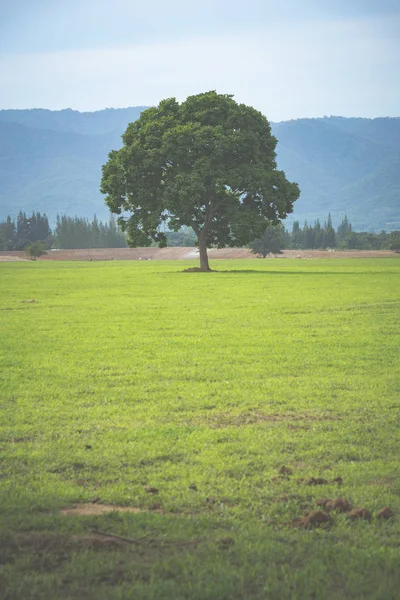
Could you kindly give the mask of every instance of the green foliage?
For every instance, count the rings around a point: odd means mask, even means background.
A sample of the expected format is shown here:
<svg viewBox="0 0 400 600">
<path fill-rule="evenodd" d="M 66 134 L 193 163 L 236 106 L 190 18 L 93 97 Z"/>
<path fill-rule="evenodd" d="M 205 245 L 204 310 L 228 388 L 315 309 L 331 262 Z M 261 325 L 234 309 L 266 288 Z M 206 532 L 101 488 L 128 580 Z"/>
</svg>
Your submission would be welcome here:
<svg viewBox="0 0 400 600">
<path fill-rule="evenodd" d="M 295 249 L 300 249 L 303 245 L 303 232 L 298 221 L 295 221 L 293 224 L 291 238 L 290 246 Z"/>
<path fill-rule="evenodd" d="M 250 247 L 253 253 L 260 254 L 265 258 L 269 254 L 281 254 L 282 250 L 285 246 L 285 233 L 283 225 L 279 224 L 280 225 L 271 225 L 267 226 L 262 236 L 251 243 Z"/>
<path fill-rule="evenodd" d="M 210 279 L 184 273 L 177 262 L 0 263 L 1 386 L 0 579 L 2 598 L 116 600 L 195 600 L 394 599 L 398 597 L 399 577 L 400 490 L 398 469 L 400 261 L 396 257 L 385 259 L 306 261 L 217 261 L 214 266 L 221 271 Z M 340 496 L 374 513 L 387 504 L 397 517 L 386 522 L 349 522 L 345 514 L 334 514 L 331 529 L 302 530 L 291 526 L 292 520 L 315 508 L 318 498 Z M 94 508 L 106 503 L 141 509 L 136 513 L 112 512 L 102 516 L 66 517 L 57 512 L 63 507 L 91 501 Z M 308 486 L 295 480 L 310 477 L 331 479 L 342 476 L 343 485 Z M 99 531 L 138 540 L 136 545 L 98 537 L 91 546 L 89 538 Z M 278 477 L 282 466 L 293 469 L 293 476 Z M 148 494 L 146 484 L 158 488 L 159 494 Z"/>
<path fill-rule="evenodd" d="M 191 247 L 196 245 L 197 239 L 194 233 L 190 228 L 185 227 L 176 232 L 172 231 L 166 231 L 166 237 L 168 246 L 176 246 Z"/>
<path fill-rule="evenodd" d="M 82 218 L 57 215 L 57 221 L 53 236 L 46 215 L 42 215 L 38 212 L 27 218 L 25 213 L 19 212 L 16 224 L 9 215 L 5 221 L 0 223 L 0 250 L 21 250 L 33 242 L 42 242 L 47 249 L 51 247 L 67 249 L 76 248 L 118 248 L 127 246 L 125 237 L 119 228 L 114 218 L 111 216 L 107 224 L 97 220 L 95 215 L 92 221 Z"/>
<path fill-rule="evenodd" d="M 322 228 L 318 219 L 313 226 L 309 225 L 306 220 L 302 229 L 298 221 L 293 222 L 292 232 L 285 231 L 284 240 L 284 247 L 294 249 L 319 249 L 340 247 L 340 249 L 361 250 L 395 250 L 397 240 L 399 233 L 398 231 L 393 231 L 389 233 L 383 231 L 378 234 L 369 232 L 355 232 L 346 214 L 335 232 L 330 214 L 327 221 Z"/>
<path fill-rule="evenodd" d="M 209 92 L 190 97 L 180 105 L 174 98 L 162 101 L 159 106 L 142 112 L 140 118 L 129 126 L 123 137 L 123 149 L 109 153 L 109 161 L 103 167 L 101 190 L 106 196 L 106 204 L 113 213 L 120 215 L 119 222 L 127 232 L 130 246 L 144 246 L 156 242 L 161 246 L 166 245 L 166 236 L 159 228 L 165 221 L 174 232 L 183 227 L 191 227 L 198 238 L 202 268 L 208 269 L 206 246 L 243 246 L 262 233 L 268 224 L 284 218 L 292 211 L 294 202 L 299 196 L 298 186 L 287 181 L 283 172 L 276 169 L 275 150 L 276 140 L 271 134 L 269 122 L 261 113 L 250 107 L 235 102 L 231 96 Z"/>
<path fill-rule="evenodd" d="M 57 248 L 68 249 L 79 248 L 116 248 L 127 247 L 125 236 L 119 228 L 114 218 L 110 217 L 108 224 L 97 220 L 96 215 L 91 222 L 87 219 L 75 217 L 73 218 L 66 215 L 61 216 L 57 215 L 56 225 L 54 235 L 54 246 Z"/>
<path fill-rule="evenodd" d="M 352 230 L 352 226 L 348 219 L 347 215 L 345 215 L 337 229 L 337 233 L 336 237 L 338 244 L 339 244 L 345 240 L 351 234 Z"/>
<path fill-rule="evenodd" d="M 332 225 L 332 222 L 331 215 L 329 214 L 327 223 L 325 223 L 322 241 L 323 248 L 332 248 L 336 247 L 336 236 L 335 231 Z"/>
<path fill-rule="evenodd" d="M 16 230 L 14 222 L 9 215 L 5 221 L 0 223 L 0 250 L 12 250 L 14 246 L 15 240 L 15 236 Z"/>
<path fill-rule="evenodd" d="M 400 253 L 400 231 L 393 231 L 389 236 L 389 244 L 388 244 L 390 249 L 398 253 Z"/>
<path fill-rule="evenodd" d="M 26 255 L 30 258 L 35 261 L 43 255 L 47 254 L 45 246 L 42 242 L 34 242 L 25 247 L 25 251 Z"/>
<path fill-rule="evenodd" d="M 41 212 L 33 212 L 30 218 L 24 213 L 21 210 L 18 215 L 16 223 L 8 216 L 5 222 L 0 222 L 0 250 L 23 250 L 28 245 L 34 242 L 42 242 L 46 248 L 50 247 L 52 243 L 51 229 L 46 214 L 41 215 Z"/>
</svg>

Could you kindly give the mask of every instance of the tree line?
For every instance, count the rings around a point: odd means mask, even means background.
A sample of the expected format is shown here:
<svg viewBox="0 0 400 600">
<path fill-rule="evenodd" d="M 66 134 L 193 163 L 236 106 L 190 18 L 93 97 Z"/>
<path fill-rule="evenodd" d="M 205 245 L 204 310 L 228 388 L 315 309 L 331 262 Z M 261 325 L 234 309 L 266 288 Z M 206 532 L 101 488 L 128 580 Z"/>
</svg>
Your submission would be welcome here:
<svg viewBox="0 0 400 600">
<path fill-rule="evenodd" d="M 18 215 L 15 222 L 9 215 L 6 220 L 0 223 L 0 250 L 23 250 L 29 245 L 35 242 L 42 242 L 46 248 L 50 248 L 53 243 L 53 238 L 51 229 L 46 215 L 39 212 L 35 212 L 29 217 L 21 211 Z"/>
<path fill-rule="evenodd" d="M 51 229 L 47 216 L 38 212 L 33 212 L 31 216 L 27 216 L 24 212 L 20 211 L 15 221 L 9 215 L 6 220 L 0 223 L 0 251 L 23 250 L 35 243 L 41 243 L 44 249 L 56 248 L 63 249 L 110 248 L 127 247 L 125 235 L 120 230 L 114 218 L 110 217 L 108 222 L 99 221 L 95 215 L 91 221 L 84 218 L 57 215 L 55 230 Z"/>
<path fill-rule="evenodd" d="M 110 217 L 109 221 L 105 223 L 98 220 L 95 215 L 92 221 L 83 218 L 63 216 L 57 216 L 56 225 L 54 232 L 54 243 L 53 247 L 67 249 L 100 248 L 122 248 L 127 247 L 126 238 L 119 228 L 114 218 Z"/>
<path fill-rule="evenodd" d="M 0 225 L 0 251 L 25 250 L 28 246 L 40 242 L 44 250 L 52 248 L 65 249 L 110 248 L 127 247 L 126 237 L 112 216 L 108 222 L 99 221 L 95 215 L 91 221 L 81 217 L 57 216 L 55 229 L 51 229 L 46 215 L 36 211 L 29 217 L 21 211 L 15 221 L 9 216 Z M 268 226 L 261 237 L 249 244 L 254 253 L 266 256 L 270 253 L 277 254 L 284 249 L 299 249 L 303 250 L 332 248 L 362 250 L 400 250 L 400 231 L 374 233 L 366 232 L 355 232 L 347 217 L 343 218 L 336 230 L 333 226 L 331 216 L 328 215 L 327 221 L 322 224 L 317 219 L 312 226 L 305 221 L 302 227 L 298 220 L 293 223 L 291 232 L 281 224 Z M 168 246 L 196 246 L 196 236 L 190 227 L 184 227 L 176 232 L 166 230 L 165 234 Z"/>
<path fill-rule="evenodd" d="M 400 251 L 400 231 L 374 233 L 368 232 L 355 232 L 346 215 L 342 220 L 336 231 L 332 224 L 331 214 L 322 226 L 318 219 L 311 226 L 305 220 L 303 228 L 297 220 L 293 223 L 291 232 L 281 223 L 275 225 L 271 224 L 265 230 L 263 236 L 255 240 L 249 245 L 253 252 L 264 256 L 281 253 L 283 249 L 298 249 L 304 250 L 321 249 L 378 250 L 391 250 Z"/>
</svg>

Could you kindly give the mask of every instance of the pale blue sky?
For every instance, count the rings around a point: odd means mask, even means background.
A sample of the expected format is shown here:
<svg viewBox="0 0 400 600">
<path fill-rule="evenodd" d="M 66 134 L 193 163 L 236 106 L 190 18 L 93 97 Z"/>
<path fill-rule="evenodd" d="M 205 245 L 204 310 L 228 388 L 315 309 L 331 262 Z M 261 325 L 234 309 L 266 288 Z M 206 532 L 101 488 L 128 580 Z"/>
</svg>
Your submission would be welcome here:
<svg viewBox="0 0 400 600">
<path fill-rule="evenodd" d="M 213 89 L 223 93 L 233 93 L 237 100 L 253 105 L 274 121 L 309 116 L 334 115 L 371 117 L 400 115 L 400 0 L 306 0 L 302 1 L 222 0 L 150 0 L 142 3 L 126 0 L 68 0 L 0 0 L 0 108 L 25 108 L 38 107 L 56 109 L 69 107 L 81 110 L 95 110 L 112 106 L 116 107 L 157 104 L 162 98 L 174 96 L 182 101 L 187 95 Z"/>
</svg>

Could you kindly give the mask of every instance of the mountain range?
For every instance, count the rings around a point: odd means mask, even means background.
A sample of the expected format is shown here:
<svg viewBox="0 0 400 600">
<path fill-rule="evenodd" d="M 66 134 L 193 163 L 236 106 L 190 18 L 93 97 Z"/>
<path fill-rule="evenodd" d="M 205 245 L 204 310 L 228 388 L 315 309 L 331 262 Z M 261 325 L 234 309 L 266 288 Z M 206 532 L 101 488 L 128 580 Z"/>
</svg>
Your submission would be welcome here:
<svg viewBox="0 0 400 600">
<path fill-rule="evenodd" d="M 277 151 L 278 167 L 285 171 L 287 178 L 300 184 L 301 193 L 293 214 L 288 217 L 287 224 L 295 220 L 312 222 L 318 218 L 323 222 L 331 212 L 334 226 L 346 213 L 355 230 L 374 231 L 400 229 L 400 118 L 378 118 L 374 119 L 330 117 L 271 123 L 272 131 L 278 140 Z M 109 214 L 99 190 L 102 166 L 107 160 L 108 152 L 121 146 L 121 136 L 129 122 L 136 120 L 145 106 L 83 113 L 69 109 L 58 111 L 40 109 L 0 111 L 0 221 L 10 215 L 14 218 L 20 209 L 29 214 L 33 211 L 45 212 L 53 223 L 57 214 L 92 218 L 94 214 L 105 221 Z"/>
</svg>

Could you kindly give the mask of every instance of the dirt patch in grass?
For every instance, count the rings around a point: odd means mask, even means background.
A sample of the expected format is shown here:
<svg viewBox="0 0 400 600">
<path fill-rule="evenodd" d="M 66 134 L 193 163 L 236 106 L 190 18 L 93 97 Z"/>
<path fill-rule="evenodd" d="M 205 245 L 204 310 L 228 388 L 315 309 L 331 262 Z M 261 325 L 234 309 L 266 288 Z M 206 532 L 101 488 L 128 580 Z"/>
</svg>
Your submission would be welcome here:
<svg viewBox="0 0 400 600">
<path fill-rule="evenodd" d="M 82 535 L 69 535 L 46 531 L 40 532 L 17 532 L 0 541 L 0 563 L 5 564 L 14 561 L 17 557 L 30 556 L 34 562 L 30 567 L 39 570 L 42 568 L 49 570 L 56 568 L 71 555 L 76 552 L 81 551 L 93 550 L 98 551 L 106 551 L 117 550 L 122 547 L 127 545 L 122 539 L 100 535 L 95 533 Z M 49 555 L 49 559 L 44 559 L 45 555 Z"/>
<path fill-rule="evenodd" d="M 137 514 L 145 511 L 146 510 L 135 507 L 113 505 L 109 504 L 89 503 L 80 503 L 82 504 L 77 504 L 71 507 L 65 508 L 60 510 L 60 514 L 66 516 L 96 516 L 112 512 L 116 512 L 133 513 Z M 160 509 L 156 509 L 151 512 L 164 512 Z"/>
<path fill-rule="evenodd" d="M 276 498 L 276 502 L 281 503 L 287 503 L 290 501 L 297 501 L 302 500 L 302 496 L 294 494 L 283 494 L 285 495 L 281 495 Z"/>
<path fill-rule="evenodd" d="M 317 527 L 328 528 L 332 525 L 332 520 L 330 516 L 326 512 L 319 510 L 315 510 L 301 518 L 295 519 L 292 523 L 293 526 L 298 528 L 309 529 Z"/>
<path fill-rule="evenodd" d="M 310 486 L 323 485 L 332 484 L 341 485 L 343 482 L 343 478 L 339 476 L 331 480 L 328 480 L 324 478 L 320 477 L 298 478 L 296 479 L 296 483 L 299 485 L 306 485 Z"/>
<path fill-rule="evenodd" d="M 347 512 L 351 511 L 353 507 L 349 501 L 345 498 L 341 497 L 333 500 L 326 498 L 321 499 L 317 501 L 317 505 L 322 508 L 327 512 L 334 511 L 343 512 Z"/>
<path fill-rule="evenodd" d="M 372 486 L 387 487 L 392 487 L 394 483 L 395 479 L 394 477 L 377 477 L 377 478 L 373 480 L 368 482 L 368 485 Z"/>
<path fill-rule="evenodd" d="M 305 480 L 305 485 L 311 486 L 322 485 L 326 485 L 329 483 L 327 479 L 320 477 L 310 477 Z"/>
<path fill-rule="evenodd" d="M 268 414 L 257 411 L 251 411 L 246 413 L 235 414 L 227 412 L 211 413 L 202 417 L 201 420 L 195 419 L 195 425 L 205 424 L 214 429 L 232 427 L 240 427 L 244 425 L 252 425 L 265 422 L 277 423 L 281 423 L 289 422 L 288 427 L 292 429 L 296 427 L 290 422 L 320 422 L 341 420 L 339 415 L 326 414 L 300 413 L 286 412 L 288 413 L 274 413 Z"/>
<path fill-rule="evenodd" d="M 133 514 L 148 513 L 155 513 L 175 517 L 179 516 L 188 517 L 198 514 L 192 511 L 184 510 L 165 511 L 160 503 L 155 502 L 146 507 L 141 508 L 128 506 L 123 506 L 111 504 L 103 504 L 98 501 L 101 499 L 97 498 L 89 503 L 78 503 L 60 510 L 59 514 L 63 516 L 75 516 L 79 517 L 92 516 L 98 516 L 110 513 L 129 513 Z M 236 504 L 229 499 L 222 498 L 218 499 L 211 497 L 207 497 L 204 504 L 213 504 L 234 506 Z"/>
<path fill-rule="evenodd" d="M 348 513 L 348 518 L 351 520 L 356 520 L 361 519 L 370 521 L 372 517 L 371 513 L 367 508 L 361 507 L 360 508 L 356 508 L 352 510 Z"/>
<path fill-rule="evenodd" d="M 384 507 L 379 511 L 377 512 L 376 517 L 379 519 L 388 519 L 394 517 L 394 514 L 392 510 L 388 507 Z"/>
<path fill-rule="evenodd" d="M 136 539 L 105 532 L 96 532 L 78 535 L 71 535 L 48 531 L 36 531 L 32 532 L 15 532 L 0 539 L 0 565 L 13 564 L 21 560 L 24 568 L 37 573 L 49 573 L 57 570 L 74 555 L 89 551 L 110 553 L 111 552 L 119 552 L 123 562 L 122 567 L 133 558 L 139 562 L 141 571 L 152 564 L 155 559 L 172 552 L 184 551 L 188 548 L 195 548 L 205 540 L 177 540 L 151 539 L 146 535 Z M 112 584 L 118 583 L 125 572 L 125 568 L 120 569 L 113 567 L 110 571 L 105 570 L 105 577 L 102 581 Z"/>
<path fill-rule="evenodd" d="M 296 478 L 295 481 L 297 485 L 315 486 L 333 484 L 340 485 L 343 483 L 343 479 L 340 476 L 332 480 L 328 480 L 324 478 L 320 477 L 311 477 L 307 478 L 301 477 L 303 478 Z M 269 482 L 276 483 L 280 483 L 283 481 L 290 481 L 293 474 L 287 474 L 287 472 L 281 470 L 278 475 L 271 478 Z"/>
</svg>

